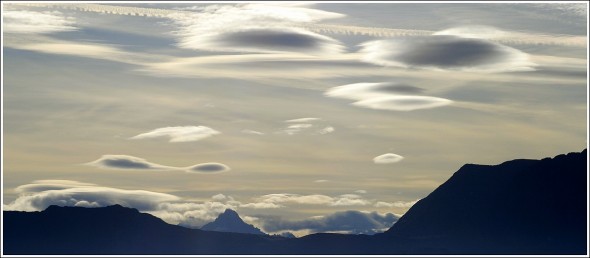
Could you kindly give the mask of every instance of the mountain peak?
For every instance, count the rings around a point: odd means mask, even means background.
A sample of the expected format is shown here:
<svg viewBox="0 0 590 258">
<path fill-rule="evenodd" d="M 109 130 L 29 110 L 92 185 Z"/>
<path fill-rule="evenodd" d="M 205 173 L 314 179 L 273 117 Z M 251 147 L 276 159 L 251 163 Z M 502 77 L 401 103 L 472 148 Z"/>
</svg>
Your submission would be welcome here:
<svg viewBox="0 0 590 258">
<path fill-rule="evenodd" d="M 226 232 L 243 233 L 251 234 L 266 235 L 261 230 L 251 225 L 244 222 L 240 217 L 237 212 L 231 209 L 227 209 L 217 217 L 214 221 L 207 224 L 202 227 L 201 226 L 201 230 Z"/>
</svg>

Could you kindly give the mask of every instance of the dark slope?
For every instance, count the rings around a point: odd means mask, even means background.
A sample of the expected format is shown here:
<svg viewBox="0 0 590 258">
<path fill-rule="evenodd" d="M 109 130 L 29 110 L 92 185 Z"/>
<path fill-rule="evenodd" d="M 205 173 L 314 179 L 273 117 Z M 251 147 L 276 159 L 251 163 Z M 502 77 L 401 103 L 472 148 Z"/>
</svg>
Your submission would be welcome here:
<svg viewBox="0 0 590 258">
<path fill-rule="evenodd" d="M 494 166 L 475 165 L 469 164 L 464 166 L 447 181 L 428 196 L 417 203 L 389 230 L 378 237 L 394 238 L 401 242 L 406 242 L 414 251 L 428 247 L 440 252 L 477 254 L 585 254 L 587 239 L 586 225 L 587 201 L 587 153 L 585 149 L 582 153 L 571 153 L 541 160 L 514 160 Z"/>
<path fill-rule="evenodd" d="M 4 254 L 237 254 L 264 253 L 273 249 L 260 248 L 260 245 L 282 240 L 285 238 L 233 233 L 210 232 L 186 228 L 169 224 L 149 214 L 140 213 L 135 209 L 125 208 L 117 205 L 100 208 L 62 207 L 52 206 L 41 212 L 24 212 L 4 211 Z"/>
<path fill-rule="evenodd" d="M 228 232 L 241 233 L 263 235 L 267 235 L 259 229 L 251 225 L 244 222 L 239 216 L 236 212 L 230 209 L 227 209 L 217 217 L 214 221 L 207 224 L 202 227 L 201 226 L 201 230 L 209 231 Z"/>
</svg>

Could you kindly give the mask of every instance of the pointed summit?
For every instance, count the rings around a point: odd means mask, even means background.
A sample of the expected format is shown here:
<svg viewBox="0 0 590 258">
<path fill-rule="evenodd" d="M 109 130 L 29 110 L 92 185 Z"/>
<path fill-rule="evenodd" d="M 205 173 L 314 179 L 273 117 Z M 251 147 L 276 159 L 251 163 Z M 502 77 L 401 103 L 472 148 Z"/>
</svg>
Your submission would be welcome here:
<svg viewBox="0 0 590 258">
<path fill-rule="evenodd" d="M 201 226 L 201 230 L 226 232 L 241 233 L 251 234 L 266 235 L 261 230 L 251 225 L 246 223 L 239 217 L 238 213 L 231 209 L 227 209 L 217 217 L 214 221 L 207 224 L 202 227 Z"/>
</svg>

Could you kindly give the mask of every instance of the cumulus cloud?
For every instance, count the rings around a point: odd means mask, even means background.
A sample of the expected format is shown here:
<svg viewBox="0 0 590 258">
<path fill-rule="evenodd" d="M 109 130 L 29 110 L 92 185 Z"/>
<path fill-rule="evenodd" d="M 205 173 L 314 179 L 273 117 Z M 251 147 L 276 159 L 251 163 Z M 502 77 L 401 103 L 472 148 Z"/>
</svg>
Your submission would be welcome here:
<svg viewBox="0 0 590 258">
<path fill-rule="evenodd" d="M 273 53 L 282 52 L 295 52 L 309 54 L 330 54 L 342 52 L 343 47 L 337 40 L 300 28 L 294 28 L 293 23 L 304 23 L 340 17 L 344 15 L 298 6 L 289 6 L 273 4 L 247 4 L 245 5 L 214 5 L 203 8 L 192 14 L 184 14 L 169 17 L 182 27 L 176 33 L 179 37 L 179 46 L 184 48 L 215 51 Z"/>
<path fill-rule="evenodd" d="M 332 232 L 354 234 L 373 234 L 383 232 L 392 226 L 398 219 L 396 215 L 389 213 L 383 215 L 376 212 L 365 212 L 350 210 L 337 212 L 326 216 L 319 216 L 297 221 L 282 220 L 276 217 L 263 220 L 262 227 L 266 232 L 289 231 L 296 231 L 305 230 L 311 233 L 324 232 Z"/>
<path fill-rule="evenodd" d="M 64 180 L 39 180 L 30 184 L 19 186 L 15 190 L 22 194 L 13 202 L 3 207 L 7 210 L 37 211 L 46 209 L 49 205 L 92 207 L 102 207 L 117 204 L 142 210 L 150 210 L 157 209 L 159 203 L 179 200 L 178 196 L 142 190 L 126 190 L 101 186 L 74 181 Z"/>
<path fill-rule="evenodd" d="M 410 85 L 398 83 L 390 83 L 382 82 L 380 83 L 357 83 L 334 87 L 327 90 L 324 94 L 329 97 L 349 99 L 357 101 L 351 104 L 361 107 L 375 109 L 397 111 L 408 111 L 433 108 L 449 105 L 453 102 L 447 99 L 427 96 L 406 95 L 408 94 L 421 93 L 423 89 Z"/>
<path fill-rule="evenodd" d="M 186 167 L 179 167 L 167 166 L 153 163 L 141 158 L 127 155 L 103 155 L 102 157 L 94 161 L 84 164 L 91 166 L 108 169 L 137 170 L 182 170 L 187 172 L 210 173 L 215 173 L 228 171 L 231 169 L 226 165 L 214 162 L 208 163 L 204 163 Z"/>
<path fill-rule="evenodd" d="M 62 13 L 57 11 L 49 12 L 42 12 L 23 10 L 3 10 L 2 16 L 3 20 L 3 33 L 17 33 L 40 34 L 51 33 L 55 32 L 76 30 L 74 18 L 68 17 L 64 17 Z"/>
<path fill-rule="evenodd" d="M 112 169 L 119 169 L 142 170 L 170 170 L 177 169 L 179 168 L 167 166 L 149 162 L 144 159 L 132 156 L 126 155 L 103 155 L 102 157 L 94 161 L 85 164 L 87 165 L 94 166 L 101 168 Z"/>
<path fill-rule="evenodd" d="M 158 128 L 151 131 L 134 136 L 128 139 L 146 139 L 153 138 L 168 137 L 170 142 L 188 142 L 201 140 L 221 133 L 209 127 L 203 126 L 178 126 L 176 127 L 170 127 Z"/>
<path fill-rule="evenodd" d="M 186 171 L 189 172 L 210 173 L 216 173 L 228 171 L 231 169 L 229 167 L 223 164 L 219 163 L 201 163 L 203 164 L 198 164 L 187 168 Z"/>
<path fill-rule="evenodd" d="M 362 44 L 361 52 L 363 56 L 362 61 L 379 65 L 400 67 L 441 70 L 457 70 L 487 72 L 526 71 L 533 70 L 534 64 L 528 60 L 528 55 L 521 51 L 501 44 L 477 38 L 466 38 L 448 35 L 434 35 L 432 36 L 412 37 L 395 39 L 371 41 Z"/>
<path fill-rule="evenodd" d="M 396 154 L 391 153 L 387 153 L 376 157 L 373 159 L 374 163 L 379 164 L 386 164 L 395 163 L 401 161 L 404 157 L 401 156 Z"/>
</svg>

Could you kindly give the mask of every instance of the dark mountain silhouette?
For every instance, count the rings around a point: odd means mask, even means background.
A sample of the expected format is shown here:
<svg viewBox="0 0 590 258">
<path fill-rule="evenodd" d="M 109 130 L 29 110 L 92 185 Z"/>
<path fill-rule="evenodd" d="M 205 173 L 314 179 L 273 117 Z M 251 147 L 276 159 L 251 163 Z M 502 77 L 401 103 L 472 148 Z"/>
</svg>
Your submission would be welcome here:
<svg viewBox="0 0 590 258">
<path fill-rule="evenodd" d="M 580 153 L 571 153 L 541 160 L 514 160 L 493 166 L 466 164 L 447 181 L 425 198 L 419 201 L 386 232 L 382 236 L 412 240 L 420 245 L 414 248 L 426 247 L 444 249 L 451 253 L 520 254 L 580 254 L 586 252 L 587 234 L 587 150 Z"/>
<path fill-rule="evenodd" d="M 200 230 L 211 231 L 228 232 L 241 233 L 263 235 L 267 235 L 259 229 L 251 225 L 246 223 L 239 217 L 238 213 L 230 209 L 227 209 L 217 217 L 214 221 L 207 224 L 200 228 L 202 229 Z"/>
<path fill-rule="evenodd" d="M 572 153 L 542 160 L 515 160 L 492 166 L 466 164 L 448 180 L 428 196 L 417 203 L 386 232 L 374 235 L 314 234 L 298 238 L 287 238 L 276 236 L 206 231 L 167 224 L 159 218 L 117 205 L 101 208 L 62 207 L 52 206 L 41 212 L 3 211 L 4 243 L 4 254 L 68 254 L 72 255 L 113 254 L 152 254 L 156 255 L 217 254 L 233 255 L 238 254 L 347 254 L 351 255 L 366 254 L 555 254 L 586 254 L 587 232 L 587 154 L 585 149 L 582 153 Z"/>
</svg>

